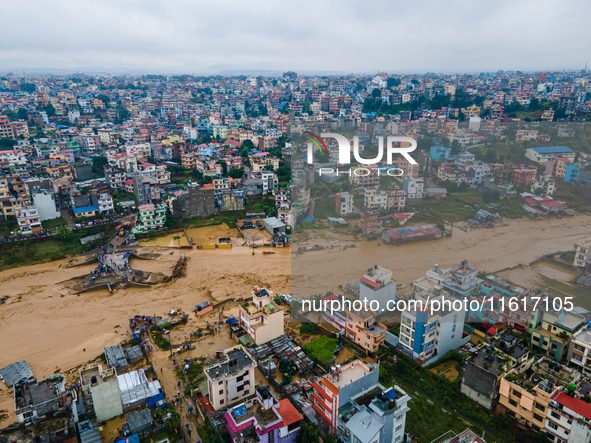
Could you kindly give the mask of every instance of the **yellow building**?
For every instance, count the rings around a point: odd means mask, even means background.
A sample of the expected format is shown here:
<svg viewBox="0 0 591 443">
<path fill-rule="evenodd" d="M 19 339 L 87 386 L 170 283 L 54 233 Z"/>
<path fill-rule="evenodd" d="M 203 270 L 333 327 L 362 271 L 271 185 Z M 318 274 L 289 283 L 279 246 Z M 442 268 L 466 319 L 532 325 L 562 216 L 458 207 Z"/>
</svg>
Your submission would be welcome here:
<svg viewBox="0 0 591 443">
<path fill-rule="evenodd" d="M 284 334 L 284 312 L 282 307 L 274 302 L 274 295 L 273 291 L 263 288 L 255 287 L 252 293 L 252 301 L 245 303 L 239 307 L 239 319 L 240 325 L 252 338 L 256 345 L 260 345 L 265 343 Z"/>
</svg>

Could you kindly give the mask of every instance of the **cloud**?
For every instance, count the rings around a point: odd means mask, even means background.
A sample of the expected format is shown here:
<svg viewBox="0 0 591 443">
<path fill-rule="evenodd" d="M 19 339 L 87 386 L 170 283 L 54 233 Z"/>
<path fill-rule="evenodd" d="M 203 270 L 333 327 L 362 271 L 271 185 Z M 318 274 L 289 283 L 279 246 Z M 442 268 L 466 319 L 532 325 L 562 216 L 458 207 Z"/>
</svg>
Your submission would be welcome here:
<svg viewBox="0 0 591 443">
<path fill-rule="evenodd" d="M 469 72 L 504 69 L 520 69 L 524 70 L 582 68 L 589 59 L 591 48 L 586 18 L 591 14 L 591 4 L 583 1 L 511 1 L 479 2 L 459 0 L 442 1 L 430 0 L 416 2 L 328 0 L 320 2 L 305 0 L 294 2 L 253 0 L 249 1 L 221 0 L 215 2 L 188 0 L 159 1 L 149 0 L 51 1 L 25 0 L 20 2 L 3 2 L 0 6 L 0 68 L 53 68 L 76 69 L 90 67 L 147 69 L 183 72 L 197 72 L 213 65 L 223 64 L 233 67 L 262 65 L 275 70 L 366 72 L 379 70 L 389 72 Z"/>
</svg>

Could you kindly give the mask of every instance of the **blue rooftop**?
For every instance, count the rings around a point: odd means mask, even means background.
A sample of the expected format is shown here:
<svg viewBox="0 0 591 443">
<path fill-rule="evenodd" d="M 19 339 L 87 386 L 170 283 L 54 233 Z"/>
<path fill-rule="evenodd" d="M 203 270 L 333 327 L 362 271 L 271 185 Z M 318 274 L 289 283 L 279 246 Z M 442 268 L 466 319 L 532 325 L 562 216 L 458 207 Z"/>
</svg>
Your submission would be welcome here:
<svg viewBox="0 0 591 443">
<path fill-rule="evenodd" d="M 532 149 L 541 154 L 563 153 L 572 153 L 575 152 L 570 149 L 570 148 L 563 146 L 554 146 L 552 147 L 538 147 L 532 148 Z"/>
<path fill-rule="evenodd" d="M 76 214 L 84 212 L 94 211 L 98 211 L 99 209 L 99 207 L 95 205 L 90 206 L 77 208 L 74 208 L 73 211 Z"/>
</svg>

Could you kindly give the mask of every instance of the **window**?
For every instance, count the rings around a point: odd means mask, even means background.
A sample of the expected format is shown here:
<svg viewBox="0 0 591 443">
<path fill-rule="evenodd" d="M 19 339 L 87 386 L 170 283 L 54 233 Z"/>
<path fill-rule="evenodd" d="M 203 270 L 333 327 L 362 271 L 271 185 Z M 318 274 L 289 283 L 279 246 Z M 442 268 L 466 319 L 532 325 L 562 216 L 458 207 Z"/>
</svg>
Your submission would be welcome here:
<svg viewBox="0 0 591 443">
<path fill-rule="evenodd" d="M 532 338 L 533 341 L 539 341 L 539 337 L 534 335 Z"/>
<path fill-rule="evenodd" d="M 574 344 L 574 349 L 580 352 L 584 352 L 585 348 L 583 346 L 576 344 Z"/>
<path fill-rule="evenodd" d="M 511 405 L 516 407 L 517 406 L 517 402 L 511 399 L 509 399 L 509 404 L 511 404 Z"/>
<path fill-rule="evenodd" d="M 248 395 L 249 394 L 249 390 L 245 390 L 244 393 L 244 395 Z"/>
<path fill-rule="evenodd" d="M 219 381 L 218 385 L 222 385 L 223 383 L 223 381 Z"/>
<path fill-rule="evenodd" d="M 545 407 L 542 405 L 536 402 L 535 405 L 536 408 L 543 412 L 545 411 Z"/>
<path fill-rule="evenodd" d="M 548 421 L 547 425 L 551 428 L 555 430 L 559 429 L 558 428 L 558 427 L 554 422 L 550 421 Z"/>
<path fill-rule="evenodd" d="M 533 414 L 535 420 L 537 420 L 537 421 L 541 422 L 543 421 L 543 417 L 539 415 L 536 413 Z"/>
<path fill-rule="evenodd" d="M 550 414 L 552 417 L 557 419 L 560 420 L 561 416 L 557 413 L 555 411 L 551 411 Z"/>
<path fill-rule="evenodd" d="M 512 394 L 518 398 L 521 398 L 521 393 L 513 389 L 512 392 Z"/>
<path fill-rule="evenodd" d="M 219 390 L 219 395 L 223 395 L 224 390 L 222 389 L 223 390 Z"/>
<path fill-rule="evenodd" d="M 222 400 L 224 399 L 220 400 L 220 405 L 224 404 L 224 400 Z"/>
<path fill-rule="evenodd" d="M 31 411 L 24 413 L 23 416 L 25 418 L 31 417 L 33 416 L 33 412 Z"/>
<path fill-rule="evenodd" d="M 244 385 L 240 385 L 242 386 L 238 386 L 237 391 L 239 392 L 244 390 Z"/>
<path fill-rule="evenodd" d="M 402 429 L 402 425 L 400 425 L 396 427 L 395 431 L 397 432 L 401 430 Z"/>
</svg>

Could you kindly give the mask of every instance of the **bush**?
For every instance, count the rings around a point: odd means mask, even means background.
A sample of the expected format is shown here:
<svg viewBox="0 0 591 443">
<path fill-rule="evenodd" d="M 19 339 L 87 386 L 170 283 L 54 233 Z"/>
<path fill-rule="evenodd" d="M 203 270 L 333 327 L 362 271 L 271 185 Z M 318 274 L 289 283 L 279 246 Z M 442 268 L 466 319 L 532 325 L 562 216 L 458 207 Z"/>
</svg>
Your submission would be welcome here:
<svg viewBox="0 0 591 443">
<path fill-rule="evenodd" d="M 319 328 L 317 324 L 315 323 L 310 322 L 306 322 L 301 325 L 299 331 L 302 334 L 310 334 L 315 335 L 320 333 Z"/>
<path fill-rule="evenodd" d="M 310 354 L 312 358 L 323 364 L 328 364 L 334 357 L 334 351 L 336 350 L 339 340 L 325 336 L 323 336 L 303 346 Z"/>
</svg>

